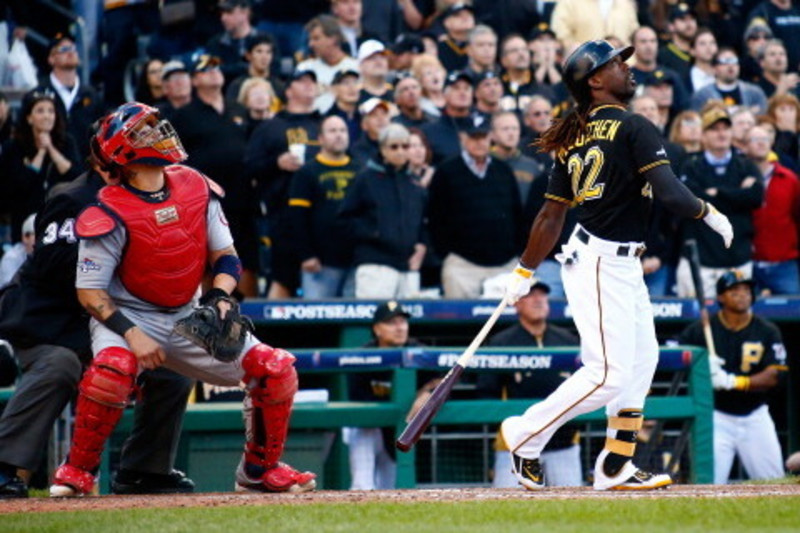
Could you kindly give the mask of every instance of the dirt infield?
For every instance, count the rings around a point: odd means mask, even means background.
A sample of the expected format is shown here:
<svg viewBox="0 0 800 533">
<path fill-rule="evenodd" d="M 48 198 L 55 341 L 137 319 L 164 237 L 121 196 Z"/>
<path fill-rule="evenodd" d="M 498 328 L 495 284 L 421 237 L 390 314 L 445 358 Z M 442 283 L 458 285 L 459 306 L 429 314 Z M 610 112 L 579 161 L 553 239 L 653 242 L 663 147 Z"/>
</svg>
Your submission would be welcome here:
<svg viewBox="0 0 800 533">
<path fill-rule="evenodd" d="M 384 501 L 414 503 L 423 502 L 458 501 L 520 500 L 683 498 L 744 498 L 762 496 L 791 496 L 800 497 L 800 483 L 769 485 L 676 485 L 664 490 L 643 492 L 596 492 L 589 487 L 575 488 L 556 488 L 533 492 L 516 489 L 488 489 L 484 488 L 399 490 L 389 491 L 322 491 L 300 494 L 222 493 L 206 493 L 186 495 L 109 496 L 62 499 L 32 498 L 25 500 L 0 500 L 0 514 L 18 513 L 153 508 L 175 508 L 237 506 L 337 503 L 358 503 Z"/>
</svg>

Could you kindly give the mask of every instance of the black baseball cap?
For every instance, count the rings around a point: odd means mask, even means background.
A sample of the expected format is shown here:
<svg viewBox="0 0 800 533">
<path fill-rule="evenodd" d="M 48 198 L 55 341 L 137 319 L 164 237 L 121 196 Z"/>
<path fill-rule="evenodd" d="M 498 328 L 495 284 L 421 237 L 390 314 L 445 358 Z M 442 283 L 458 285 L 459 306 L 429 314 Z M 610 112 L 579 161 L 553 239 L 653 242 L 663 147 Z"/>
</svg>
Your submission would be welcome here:
<svg viewBox="0 0 800 533">
<path fill-rule="evenodd" d="M 313 70 L 307 69 L 296 69 L 289 78 L 289 83 L 299 80 L 304 77 L 309 76 L 316 84 L 317 80 L 317 76 Z"/>
<path fill-rule="evenodd" d="M 716 292 L 718 296 L 737 285 L 741 284 L 745 284 L 749 286 L 752 292 L 754 293 L 755 283 L 751 278 L 747 278 L 741 271 L 735 270 L 726 271 L 717 281 L 716 286 Z"/>
<path fill-rule="evenodd" d="M 375 324 L 388 321 L 398 316 L 402 316 L 408 319 L 411 315 L 396 301 L 392 300 L 377 306 L 373 316 L 373 324 Z"/>
<path fill-rule="evenodd" d="M 188 73 L 190 71 L 183 62 L 179 60 L 169 60 L 162 68 L 161 77 L 162 81 L 166 80 L 173 74 L 180 72 Z"/>
<path fill-rule="evenodd" d="M 237 7 L 246 8 L 252 7 L 249 0 L 221 0 L 218 4 L 218 8 L 222 11 L 228 11 L 232 10 Z"/>
<path fill-rule="evenodd" d="M 670 71 L 658 68 L 647 75 L 641 83 L 645 86 L 653 86 L 663 84 L 669 84 L 674 87 L 677 81 Z"/>
<path fill-rule="evenodd" d="M 499 72 L 490 69 L 476 74 L 473 78 L 474 86 L 476 88 L 484 81 L 490 79 L 499 79 Z"/>
<path fill-rule="evenodd" d="M 52 52 L 55 48 L 59 46 L 62 42 L 66 40 L 70 41 L 73 45 L 77 42 L 74 36 L 68 33 L 63 32 L 59 32 L 53 36 L 49 43 L 48 51 Z"/>
<path fill-rule="evenodd" d="M 336 72 L 332 80 L 332 85 L 336 85 L 340 83 L 347 77 L 354 77 L 358 79 L 360 76 L 359 72 L 353 69 L 343 69 L 345 70 L 340 70 Z"/>
<path fill-rule="evenodd" d="M 491 130 L 491 120 L 485 115 L 481 113 L 476 113 L 470 118 L 471 122 L 464 131 L 468 136 L 484 136 L 489 134 Z"/>
<path fill-rule="evenodd" d="M 395 41 L 390 47 L 391 52 L 395 54 L 412 53 L 419 54 L 424 52 L 424 44 L 420 36 L 409 33 L 399 34 Z"/>
<path fill-rule="evenodd" d="M 529 294 L 537 290 L 539 290 L 545 293 L 546 294 L 550 294 L 551 290 L 550 286 L 547 284 L 541 281 L 537 280 L 531 287 Z"/>
<path fill-rule="evenodd" d="M 273 39 L 270 35 L 258 32 L 247 36 L 245 39 L 245 47 L 248 52 L 252 52 L 255 47 L 261 44 L 269 44 L 274 50 L 275 44 Z"/>
<path fill-rule="evenodd" d="M 446 77 L 444 83 L 445 88 L 461 80 L 466 81 L 471 85 L 475 84 L 472 76 L 468 72 L 463 70 L 450 72 Z"/>
<path fill-rule="evenodd" d="M 463 2 L 458 2 L 445 9 L 442 14 L 441 19 L 443 20 L 462 11 L 467 10 L 474 14 L 474 9 L 470 4 Z"/>
<path fill-rule="evenodd" d="M 216 56 L 208 54 L 200 54 L 193 59 L 191 70 L 192 74 L 209 70 L 220 66 L 222 62 L 220 58 Z"/>
<path fill-rule="evenodd" d="M 556 39 L 556 35 L 547 22 L 541 22 L 533 28 L 529 34 L 528 40 L 531 41 L 535 40 L 543 36 L 548 36 L 551 38 Z"/>
<path fill-rule="evenodd" d="M 669 21 L 673 21 L 673 20 L 687 16 L 691 16 L 696 18 L 695 15 L 688 4 L 683 2 L 680 2 L 672 7 L 669 12 Z"/>
</svg>

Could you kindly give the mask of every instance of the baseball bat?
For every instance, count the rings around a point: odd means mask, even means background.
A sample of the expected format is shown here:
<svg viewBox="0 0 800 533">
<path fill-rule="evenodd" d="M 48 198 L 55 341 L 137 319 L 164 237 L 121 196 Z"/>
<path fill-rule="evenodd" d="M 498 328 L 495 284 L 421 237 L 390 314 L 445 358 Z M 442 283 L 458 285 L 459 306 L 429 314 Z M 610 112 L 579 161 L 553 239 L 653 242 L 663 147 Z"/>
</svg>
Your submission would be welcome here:
<svg viewBox="0 0 800 533">
<path fill-rule="evenodd" d="M 716 351 L 710 324 L 710 318 L 704 292 L 704 288 L 700 272 L 699 254 L 696 240 L 692 239 L 686 242 L 689 263 L 694 287 L 695 287 L 695 296 L 699 306 L 702 326 L 708 352 L 709 362 L 712 356 L 716 356 Z"/>
<path fill-rule="evenodd" d="M 486 338 L 489 332 L 507 305 L 507 299 L 503 298 L 497 307 L 467 348 L 461 355 L 455 364 L 432 392 L 430 396 L 417 413 L 412 417 L 396 442 L 396 447 L 403 452 L 409 451 L 419 439 L 447 399 L 454 386 L 459 380 L 469 362 L 478 348 Z"/>
</svg>

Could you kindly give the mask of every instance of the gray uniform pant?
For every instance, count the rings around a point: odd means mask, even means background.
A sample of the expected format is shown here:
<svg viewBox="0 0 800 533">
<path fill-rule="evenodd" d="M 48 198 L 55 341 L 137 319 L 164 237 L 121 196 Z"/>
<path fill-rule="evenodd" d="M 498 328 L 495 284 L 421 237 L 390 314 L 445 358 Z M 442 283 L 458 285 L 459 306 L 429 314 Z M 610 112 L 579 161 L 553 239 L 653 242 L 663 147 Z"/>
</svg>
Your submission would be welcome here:
<svg viewBox="0 0 800 533">
<path fill-rule="evenodd" d="M 14 394 L 7 404 L 0 420 L 0 462 L 32 471 L 39 467 L 54 423 L 66 406 L 74 397 L 82 372 L 82 365 L 76 353 L 66 348 L 52 345 L 42 345 L 27 349 L 15 349 L 16 355 L 22 373 Z M 140 384 L 143 388 L 142 401 L 136 402 L 134 430 L 124 445 L 121 468 L 154 473 L 169 473 L 173 466 L 187 398 L 193 382 L 166 369 L 142 373 Z"/>
</svg>

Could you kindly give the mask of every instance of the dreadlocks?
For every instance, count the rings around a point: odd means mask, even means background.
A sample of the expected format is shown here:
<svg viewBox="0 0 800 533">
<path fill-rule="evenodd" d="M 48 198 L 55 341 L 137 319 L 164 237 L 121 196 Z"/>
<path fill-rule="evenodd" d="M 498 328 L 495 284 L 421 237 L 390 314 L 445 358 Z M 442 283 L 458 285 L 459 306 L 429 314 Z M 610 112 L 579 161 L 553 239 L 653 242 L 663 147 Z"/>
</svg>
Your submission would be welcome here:
<svg viewBox="0 0 800 533">
<path fill-rule="evenodd" d="M 578 104 L 567 112 L 565 116 L 561 119 L 556 120 L 533 144 L 542 152 L 547 153 L 568 147 L 574 143 L 586 126 L 589 113 L 591 106 L 588 100 Z"/>
</svg>

